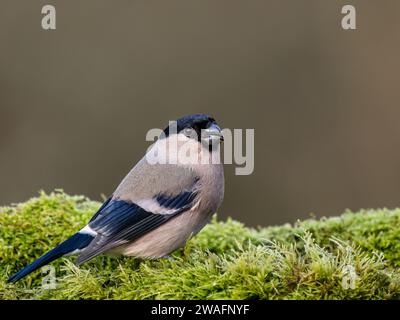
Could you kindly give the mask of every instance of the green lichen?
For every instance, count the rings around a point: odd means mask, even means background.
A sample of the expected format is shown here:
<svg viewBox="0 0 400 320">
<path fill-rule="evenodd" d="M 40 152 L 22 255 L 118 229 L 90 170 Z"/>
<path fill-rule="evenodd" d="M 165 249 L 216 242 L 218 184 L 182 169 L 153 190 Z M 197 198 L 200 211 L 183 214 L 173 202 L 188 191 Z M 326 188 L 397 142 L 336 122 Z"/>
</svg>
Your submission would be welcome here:
<svg viewBox="0 0 400 320">
<path fill-rule="evenodd" d="M 363 210 L 356 213 L 346 212 L 339 217 L 307 220 L 290 225 L 253 229 L 245 227 L 242 223 L 229 219 L 224 222 L 215 219 L 195 237 L 189 241 L 185 248 L 174 253 L 171 259 L 144 261 L 130 257 L 116 258 L 101 256 L 78 268 L 73 263 L 74 257 L 63 258 L 51 264 L 56 267 L 57 284 L 55 289 L 47 289 L 42 286 L 43 274 L 38 270 L 15 284 L 5 283 L 8 277 L 83 227 L 100 205 L 82 196 L 69 196 L 59 190 L 50 194 L 41 193 L 39 197 L 14 206 L 0 208 L 0 299 L 400 299 L 400 209 Z"/>
</svg>

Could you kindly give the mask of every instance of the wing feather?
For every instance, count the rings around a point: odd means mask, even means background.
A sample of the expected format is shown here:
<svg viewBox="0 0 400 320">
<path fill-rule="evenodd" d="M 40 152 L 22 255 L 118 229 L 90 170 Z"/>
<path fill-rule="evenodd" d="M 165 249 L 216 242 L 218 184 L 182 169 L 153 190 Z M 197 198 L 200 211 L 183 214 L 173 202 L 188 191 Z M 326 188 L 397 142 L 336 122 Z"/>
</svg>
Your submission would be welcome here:
<svg viewBox="0 0 400 320">
<path fill-rule="evenodd" d="M 77 263 L 79 265 L 102 253 L 117 247 L 125 243 L 133 241 L 153 230 L 178 215 L 190 209 L 194 202 L 197 193 L 194 189 L 193 191 L 184 191 L 175 196 L 159 194 L 152 199 L 164 213 L 154 213 L 145 209 L 137 204 L 118 199 L 109 199 L 100 209 L 89 223 L 89 227 L 98 234 L 95 238 L 82 252 L 78 258 Z"/>
</svg>

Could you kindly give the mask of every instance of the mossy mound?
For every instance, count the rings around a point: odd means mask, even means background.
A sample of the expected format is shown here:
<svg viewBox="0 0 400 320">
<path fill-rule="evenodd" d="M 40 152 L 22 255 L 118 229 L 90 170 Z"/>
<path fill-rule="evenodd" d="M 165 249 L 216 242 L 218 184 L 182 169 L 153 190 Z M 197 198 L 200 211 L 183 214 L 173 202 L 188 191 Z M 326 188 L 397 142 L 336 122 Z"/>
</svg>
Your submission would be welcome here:
<svg viewBox="0 0 400 320">
<path fill-rule="evenodd" d="M 288 225 L 255 229 L 251 229 L 236 221 L 229 219 L 224 223 L 215 219 L 194 238 L 190 240 L 184 249 L 173 254 L 171 259 L 144 261 L 129 257 L 117 258 L 99 256 L 78 269 L 73 263 L 74 257 L 60 259 L 52 264 L 56 269 L 57 281 L 56 288 L 42 287 L 43 276 L 38 270 L 16 284 L 6 284 L 6 278 L 70 236 L 84 226 L 100 205 L 82 196 L 69 196 L 59 190 L 48 195 L 44 193 L 24 203 L 9 207 L 0 208 L 0 299 L 315 299 L 400 299 L 400 209 L 363 210 L 356 213 L 347 212 L 338 217 L 298 222 L 295 226 Z"/>
</svg>

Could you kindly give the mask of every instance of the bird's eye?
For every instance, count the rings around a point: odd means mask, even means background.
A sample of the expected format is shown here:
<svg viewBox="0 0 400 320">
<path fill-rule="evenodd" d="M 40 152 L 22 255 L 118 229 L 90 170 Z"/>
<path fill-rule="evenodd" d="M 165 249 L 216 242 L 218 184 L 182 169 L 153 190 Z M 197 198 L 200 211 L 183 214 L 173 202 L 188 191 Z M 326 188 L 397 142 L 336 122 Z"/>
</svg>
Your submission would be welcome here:
<svg viewBox="0 0 400 320">
<path fill-rule="evenodd" d="M 184 134 L 189 137 L 192 137 L 194 133 L 194 129 L 192 128 L 185 128 L 184 130 Z"/>
<path fill-rule="evenodd" d="M 186 135 L 190 135 L 192 133 L 193 129 L 191 128 L 186 128 L 185 127 L 184 132 Z"/>
</svg>

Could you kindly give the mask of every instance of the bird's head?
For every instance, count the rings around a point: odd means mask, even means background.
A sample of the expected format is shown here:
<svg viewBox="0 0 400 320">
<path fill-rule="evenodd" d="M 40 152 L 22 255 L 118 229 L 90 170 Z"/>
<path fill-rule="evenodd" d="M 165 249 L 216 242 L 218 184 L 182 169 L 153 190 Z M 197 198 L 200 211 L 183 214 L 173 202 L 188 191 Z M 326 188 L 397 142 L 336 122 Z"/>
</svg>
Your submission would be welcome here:
<svg viewBox="0 0 400 320">
<path fill-rule="evenodd" d="M 194 139 L 207 145 L 212 145 L 219 142 L 223 141 L 223 136 L 220 128 L 216 122 L 215 119 L 205 114 L 195 114 L 191 115 L 185 116 L 176 120 L 176 133 L 182 134 L 191 139 Z M 169 126 L 164 129 L 164 135 L 168 137 L 171 131 L 171 127 Z"/>
</svg>

